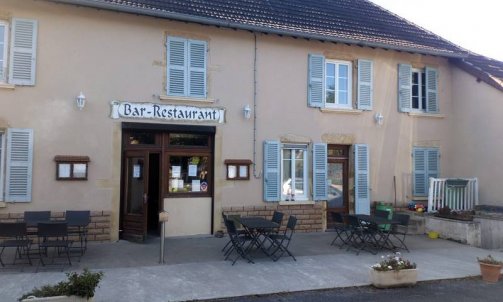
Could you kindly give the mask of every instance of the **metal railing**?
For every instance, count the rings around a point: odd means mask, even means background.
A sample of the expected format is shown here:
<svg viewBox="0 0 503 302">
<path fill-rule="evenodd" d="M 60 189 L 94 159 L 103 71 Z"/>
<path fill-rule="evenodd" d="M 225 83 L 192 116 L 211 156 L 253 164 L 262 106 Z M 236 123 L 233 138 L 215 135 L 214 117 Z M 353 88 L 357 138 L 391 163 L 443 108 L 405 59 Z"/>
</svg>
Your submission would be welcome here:
<svg viewBox="0 0 503 302">
<path fill-rule="evenodd" d="M 444 207 L 447 206 L 452 210 L 458 211 L 473 210 L 475 205 L 479 204 L 478 195 L 478 178 L 466 178 L 456 179 L 456 181 L 466 181 L 466 185 L 449 185 L 447 184 L 454 179 L 450 178 L 429 178 L 428 210 L 430 212 L 435 212 Z"/>
</svg>

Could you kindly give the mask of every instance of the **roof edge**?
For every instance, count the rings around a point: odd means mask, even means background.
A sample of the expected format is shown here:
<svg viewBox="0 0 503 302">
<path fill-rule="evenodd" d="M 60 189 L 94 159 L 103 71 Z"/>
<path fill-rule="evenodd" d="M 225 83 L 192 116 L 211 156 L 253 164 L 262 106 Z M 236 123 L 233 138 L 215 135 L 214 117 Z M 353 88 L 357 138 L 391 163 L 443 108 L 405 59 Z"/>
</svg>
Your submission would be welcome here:
<svg viewBox="0 0 503 302">
<path fill-rule="evenodd" d="M 358 40 L 333 37 L 329 37 L 324 35 L 304 33 L 295 31 L 273 29 L 268 27 L 248 25 L 240 23 L 231 22 L 196 16 L 142 8 L 126 6 L 118 4 L 105 3 L 99 0 L 46 0 L 53 2 L 101 9 L 149 16 L 188 22 L 239 29 L 248 31 L 272 34 L 283 35 L 300 38 L 317 40 L 331 42 L 353 44 L 359 46 L 363 46 L 387 49 L 392 50 L 452 58 L 464 58 L 468 54 L 450 52 L 450 51 L 432 51 L 411 47 L 400 47 L 389 44 L 381 43 L 375 43 Z"/>
<path fill-rule="evenodd" d="M 454 59 L 450 60 L 455 66 L 468 73 L 475 77 L 478 80 L 482 81 L 491 86 L 502 92 L 503 92 L 503 83 L 499 81 L 494 78 L 489 74 L 476 68 L 472 65 L 466 62 L 461 59 Z"/>
</svg>

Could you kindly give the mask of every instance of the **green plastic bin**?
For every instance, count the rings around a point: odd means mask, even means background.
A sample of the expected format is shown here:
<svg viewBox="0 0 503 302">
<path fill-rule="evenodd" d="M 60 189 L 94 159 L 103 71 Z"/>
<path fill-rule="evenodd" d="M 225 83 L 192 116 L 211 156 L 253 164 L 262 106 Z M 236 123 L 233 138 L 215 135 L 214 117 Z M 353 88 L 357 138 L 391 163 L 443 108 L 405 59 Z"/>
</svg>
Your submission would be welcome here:
<svg viewBox="0 0 503 302">
<path fill-rule="evenodd" d="M 376 210 L 388 211 L 388 219 L 392 219 L 393 213 L 393 208 L 391 205 L 387 205 L 383 203 L 378 203 L 376 207 Z M 387 231 L 390 230 L 391 226 L 392 225 L 386 224 L 384 225 L 379 225 L 380 228 Z"/>
</svg>

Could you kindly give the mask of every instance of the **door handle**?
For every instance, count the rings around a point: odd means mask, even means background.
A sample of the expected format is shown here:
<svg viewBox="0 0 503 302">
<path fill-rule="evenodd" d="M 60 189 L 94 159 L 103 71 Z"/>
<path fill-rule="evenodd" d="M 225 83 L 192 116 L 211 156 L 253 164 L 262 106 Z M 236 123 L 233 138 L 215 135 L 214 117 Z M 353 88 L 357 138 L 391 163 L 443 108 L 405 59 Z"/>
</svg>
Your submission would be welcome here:
<svg viewBox="0 0 503 302">
<path fill-rule="evenodd" d="M 148 196 L 147 193 L 144 193 L 143 196 L 143 203 L 146 204 L 147 204 L 148 200 Z"/>
</svg>

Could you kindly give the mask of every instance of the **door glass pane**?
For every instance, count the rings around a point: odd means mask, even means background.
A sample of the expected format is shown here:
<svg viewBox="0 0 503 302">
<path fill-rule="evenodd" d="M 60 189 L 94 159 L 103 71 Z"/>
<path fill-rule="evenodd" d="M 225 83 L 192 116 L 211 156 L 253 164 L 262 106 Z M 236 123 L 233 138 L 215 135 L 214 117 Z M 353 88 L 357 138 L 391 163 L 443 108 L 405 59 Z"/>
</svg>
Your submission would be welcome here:
<svg viewBox="0 0 503 302">
<path fill-rule="evenodd" d="M 169 192 L 174 194 L 179 193 L 203 193 L 208 192 L 210 185 L 208 182 L 209 172 L 209 156 L 194 156 L 170 156 L 169 159 L 170 166 L 169 173 Z"/>
<path fill-rule="evenodd" d="M 344 165 L 341 163 L 328 163 L 328 167 L 327 176 L 329 185 L 328 188 L 328 208 L 340 208 L 344 207 L 343 188 L 343 169 Z"/>
<path fill-rule="evenodd" d="M 144 169 L 145 169 L 143 157 L 129 157 L 127 160 L 128 173 L 127 178 L 127 189 L 126 212 L 129 214 L 141 214 L 143 211 L 143 205 L 144 183 Z"/>
</svg>

